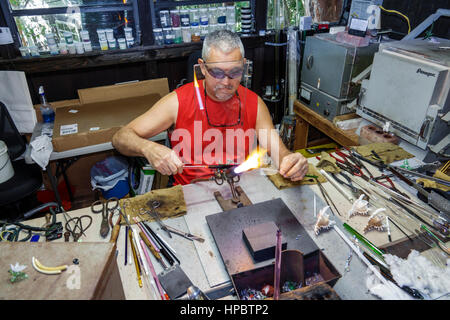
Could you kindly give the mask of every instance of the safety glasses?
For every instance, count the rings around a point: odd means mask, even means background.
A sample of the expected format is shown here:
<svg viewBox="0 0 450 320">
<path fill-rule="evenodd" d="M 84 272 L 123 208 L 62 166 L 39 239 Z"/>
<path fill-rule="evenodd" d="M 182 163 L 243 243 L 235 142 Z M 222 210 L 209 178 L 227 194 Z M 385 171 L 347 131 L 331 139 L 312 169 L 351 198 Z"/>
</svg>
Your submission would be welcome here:
<svg viewBox="0 0 450 320">
<path fill-rule="evenodd" d="M 205 68 L 210 75 L 216 79 L 220 80 L 225 78 L 226 76 L 230 79 L 236 79 L 242 77 L 242 76 L 244 72 L 244 65 L 242 60 L 238 60 L 240 61 L 229 61 L 232 62 L 241 62 L 241 64 L 240 65 L 235 67 L 228 71 L 226 71 L 218 67 L 217 68 L 217 64 L 222 62 L 212 63 L 208 63 L 202 62 L 205 67 Z"/>
</svg>

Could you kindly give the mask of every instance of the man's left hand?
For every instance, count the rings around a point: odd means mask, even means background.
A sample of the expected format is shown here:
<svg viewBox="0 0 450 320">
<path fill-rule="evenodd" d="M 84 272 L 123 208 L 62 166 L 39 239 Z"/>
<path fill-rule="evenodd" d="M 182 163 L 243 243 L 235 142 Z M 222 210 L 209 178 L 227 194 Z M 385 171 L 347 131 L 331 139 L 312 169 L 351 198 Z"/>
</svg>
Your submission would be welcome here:
<svg viewBox="0 0 450 320">
<path fill-rule="evenodd" d="M 308 164 L 307 160 L 304 156 L 299 153 L 291 153 L 285 156 L 284 156 L 281 162 L 279 171 L 281 175 L 285 178 L 289 179 L 292 181 L 298 181 L 303 179 L 306 174 L 308 170 Z"/>
</svg>

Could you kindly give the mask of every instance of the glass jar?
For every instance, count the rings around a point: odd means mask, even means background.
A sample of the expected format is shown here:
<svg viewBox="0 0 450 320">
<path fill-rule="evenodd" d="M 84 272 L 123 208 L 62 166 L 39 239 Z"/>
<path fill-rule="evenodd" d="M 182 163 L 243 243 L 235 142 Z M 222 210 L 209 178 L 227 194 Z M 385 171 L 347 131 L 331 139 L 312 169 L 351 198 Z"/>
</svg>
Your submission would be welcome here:
<svg viewBox="0 0 450 320">
<path fill-rule="evenodd" d="M 173 28 L 174 36 L 174 43 L 178 44 L 181 43 L 182 43 L 182 36 L 181 27 L 175 27 Z"/>
<path fill-rule="evenodd" d="M 104 41 L 108 38 L 106 38 L 106 33 L 104 29 L 97 29 L 97 33 L 99 41 Z M 68 43 L 67 40 L 66 42 Z"/>
<path fill-rule="evenodd" d="M 127 49 L 126 39 L 124 38 L 119 38 L 118 41 L 119 48 L 122 50 Z M 161 37 L 163 37 L 162 34 L 162 28 L 161 31 Z M 162 41 L 164 41 L 163 39 Z"/>
<path fill-rule="evenodd" d="M 102 51 L 104 51 L 108 50 L 109 46 L 108 48 L 108 44 L 107 40 L 99 40 L 100 47 Z M 70 50 L 70 45 L 68 46 L 69 50 L 69 53 L 71 53 Z"/>
<path fill-rule="evenodd" d="M 163 28 L 164 42 L 167 45 L 173 44 L 174 42 L 174 32 L 172 28 L 168 27 L 169 28 Z"/>
<path fill-rule="evenodd" d="M 130 27 L 125 27 L 124 30 L 125 38 L 128 39 L 133 38 L 133 29 Z"/>
<path fill-rule="evenodd" d="M 209 19 L 208 8 L 200 8 L 199 11 L 200 21 L 200 25 L 208 25 L 209 23 Z"/>
<path fill-rule="evenodd" d="M 209 9 L 208 7 L 209 19 L 209 24 L 216 24 L 217 22 L 217 8 L 215 7 L 210 7 Z"/>
<path fill-rule="evenodd" d="M 176 9 L 178 10 L 171 10 L 170 12 L 172 27 L 180 27 L 180 10 Z"/>
<path fill-rule="evenodd" d="M 204 39 L 209 32 L 209 26 L 207 25 L 200 25 L 200 32 L 201 40 L 205 40 Z"/>
<path fill-rule="evenodd" d="M 82 30 L 81 32 L 80 30 L 80 35 L 83 42 L 87 42 L 91 40 L 90 39 L 89 32 L 86 30 Z"/>
<path fill-rule="evenodd" d="M 50 44 L 49 46 L 50 54 L 53 55 L 58 55 L 59 53 L 58 45 L 56 43 L 54 44 Z"/>
<path fill-rule="evenodd" d="M 91 41 L 83 41 L 83 45 L 85 52 L 91 52 L 92 50 L 92 46 Z"/>
<path fill-rule="evenodd" d="M 180 18 L 181 26 L 184 27 L 189 27 L 190 25 L 190 19 L 189 10 L 185 9 L 181 9 L 183 10 L 180 10 Z"/>
<path fill-rule="evenodd" d="M 164 41 L 163 30 L 162 28 L 154 28 L 153 30 L 155 42 L 156 45 L 164 45 Z"/>
<path fill-rule="evenodd" d="M 171 27 L 171 21 L 170 17 L 169 12 L 168 10 L 161 10 L 160 13 L 160 19 L 161 27 L 164 28 Z"/>
<path fill-rule="evenodd" d="M 68 44 L 72 44 L 73 42 L 73 34 L 70 32 L 67 31 L 65 32 L 64 33 L 65 42 Z"/>
<path fill-rule="evenodd" d="M 105 29 L 106 37 L 106 38 L 108 41 L 112 41 L 115 40 L 114 35 L 114 30 L 111 28 L 107 29 Z"/>
<path fill-rule="evenodd" d="M 82 54 L 84 53 L 84 49 L 83 44 L 82 42 L 75 42 L 76 53 L 78 54 Z"/>
<path fill-rule="evenodd" d="M 184 26 L 186 27 L 181 27 L 182 31 L 182 35 L 183 43 L 187 43 L 191 42 L 191 28 L 188 26 Z"/>
<path fill-rule="evenodd" d="M 217 30 L 218 30 L 218 26 L 215 22 L 214 24 L 210 24 L 209 27 L 209 33 L 211 33 Z"/>
<path fill-rule="evenodd" d="M 227 30 L 231 31 L 232 32 L 236 32 L 236 23 L 234 22 L 230 23 L 227 23 Z"/>
<path fill-rule="evenodd" d="M 61 54 L 68 54 L 67 44 L 64 42 L 60 42 L 58 46 L 59 46 L 60 55 Z"/>
<path fill-rule="evenodd" d="M 226 23 L 226 8 L 224 7 L 218 7 L 217 12 L 217 23 L 220 24 Z"/>
<path fill-rule="evenodd" d="M 193 22 L 199 23 L 200 18 L 199 9 L 195 8 L 190 8 L 192 9 L 189 9 L 190 20 L 191 26 Z"/>
<path fill-rule="evenodd" d="M 217 25 L 217 29 L 215 30 L 226 30 L 227 28 L 227 24 L 225 23 L 218 23 Z"/>
<path fill-rule="evenodd" d="M 32 57 L 39 57 L 40 55 L 38 47 L 34 45 L 30 46 L 29 47 L 30 53 Z"/>
<path fill-rule="evenodd" d="M 194 42 L 199 42 L 201 41 L 200 28 L 197 22 L 193 22 L 192 24 L 191 22 L 191 41 Z"/>
<path fill-rule="evenodd" d="M 110 49 L 116 49 L 117 46 L 116 41 L 115 39 L 111 40 L 108 40 L 108 45 Z"/>
<path fill-rule="evenodd" d="M 233 6 L 227 6 L 226 9 L 226 20 L 227 24 L 230 23 L 235 23 L 236 21 L 236 14 L 235 7 Z"/>
</svg>

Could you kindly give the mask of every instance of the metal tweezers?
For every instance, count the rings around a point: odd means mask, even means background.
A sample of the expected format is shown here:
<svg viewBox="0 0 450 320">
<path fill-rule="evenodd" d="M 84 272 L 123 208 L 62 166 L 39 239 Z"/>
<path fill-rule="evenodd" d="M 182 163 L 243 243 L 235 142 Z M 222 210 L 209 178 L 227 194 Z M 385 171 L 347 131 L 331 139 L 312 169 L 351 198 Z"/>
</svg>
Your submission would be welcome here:
<svg viewBox="0 0 450 320">
<path fill-rule="evenodd" d="M 192 241 L 196 240 L 197 241 L 202 242 L 206 241 L 204 239 L 198 236 L 193 235 L 190 233 L 184 232 L 182 231 L 169 226 L 162 222 L 161 218 L 158 212 L 153 207 L 151 211 L 150 210 L 151 213 L 155 218 L 157 222 L 160 226 L 162 230 L 166 231 L 169 235 L 171 238 L 170 233 L 172 233 L 177 234 L 183 237 Z"/>
</svg>

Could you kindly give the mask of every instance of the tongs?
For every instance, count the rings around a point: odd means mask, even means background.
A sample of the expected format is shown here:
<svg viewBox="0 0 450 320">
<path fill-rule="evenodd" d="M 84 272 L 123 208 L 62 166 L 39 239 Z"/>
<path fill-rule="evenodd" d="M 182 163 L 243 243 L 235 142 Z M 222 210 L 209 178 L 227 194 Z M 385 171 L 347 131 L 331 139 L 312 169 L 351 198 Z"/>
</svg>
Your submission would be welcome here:
<svg viewBox="0 0 450 320">
<path fill-rule="evenodd" d="M 205 241 L 202 237 L 196 236 L 190 233 L 179 230 L 169 226 L 162 222 L 161 218 L 159 214 L 155 209 L 160 205 L 159 201 L 155 200 L 156 201 L 151 201 L 148 203 L 152 209 L 151 212 L 152 216 L 155 218 L 161 229 L 168 233 L 168 237 L 172 238 L 171 233 L 177 234 L 189 240 L 193 241 L 195 240 L 200 242 L 204 242 Z"/>
</svg>

